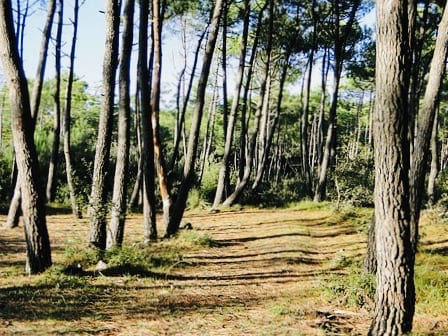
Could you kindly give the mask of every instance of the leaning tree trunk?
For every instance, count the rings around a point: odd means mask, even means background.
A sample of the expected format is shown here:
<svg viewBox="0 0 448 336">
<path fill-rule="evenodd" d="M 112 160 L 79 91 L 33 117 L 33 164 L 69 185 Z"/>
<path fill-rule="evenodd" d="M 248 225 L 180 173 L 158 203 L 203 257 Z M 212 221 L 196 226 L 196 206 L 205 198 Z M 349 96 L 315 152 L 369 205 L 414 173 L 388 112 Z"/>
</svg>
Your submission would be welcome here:
<svg viewBox="0 0 448 336">
<path fill-rule="evenodd" d="M 242 46 L 240 56 L 238 72 L 236 78 L 232 104 L 228 121 L 224 149 L 224 153 L 219 173 L 217 188 L 212 208 L 217 208 L 221 203 L 224 193 L 225 183 L 229 178 L 229 165 L 233 140 L 234 134 L 235 124 L 242 84 L 243 80 L 247 47 L 248 34 L 249 30 L 250 12 L 250 0 L 245 0 L 245 11 L 242 41 Z"/>
<path fill-rule="evenodd" d="M 124 28 L 122 35 L 122 39 L 119 74 L 119 102 L 118 125 L 118 135 L 117 154 L 115 171 L 110 224 L 108 235 L 107 247 L 121 246 L 123 241 L 127 201 L 127 189 L 129 177 L 128 166 L 129 166 L 130 134 L 130 66 L 132 50 L 133 34 L 134 0 L 126 0 L 124 7 L 124 16 L 123 20 Z"/>
<path fill-rule="evenodd" d="M 151 118 L 150 101 L 149 71 L 147 66 L 148 60 L 147 50 L 149 9 L 149 0 L 140 0 L 140 7 L 139 47 L 138 72 L 138 78 L 140 89 L 140 103 L 142 122 L 142 151 L 143 173 L 143 216 L 144 236 L 146 241 L 148 242 L 157 238 L 154 186 L 154 158 L 153 135 L 153 131 Z"/>
<path fill-rule="evenodd" d="M 54 100 L 54 119 L 53 136 L 52 149 L 49 166 L 46 193 L 47 202 L 51 202 L 54 201 L 55 193 L 55 173 L 57 170 L 59 158 L 60 134 L 61 103 L 60 95 L 61 81 L 61 53 L 62 39 L 63 17 L 63 1 L 59 0 L 58 5 L 58 17 L 57 34 L 55 43 L 55 76 L 56 84 L 55 91 L 53 96 Z"/>
<path fill-rule="evenodd" d="M 27 249 L 26 272 L 32 274 L 43 271 L 51 265 L 51 250 L 46 223 L 44 201 L 44 194 L 40 184 L 40 174 L 37 154 L 34 143 L 32 121 L 28 88 L 26 79 L 18 53 L 16 41 L 14 37 L 14 30 L 11 4 L 10 0 L 0 1 L 0 58 L 8 85 L 11 103 L 12 117 L 13 140 L 22 196 L 22 210 L 23 214 Z"/>
<path fill-rule="evenodd" d="M 111 0 L 106 2 L 106 9 L 105 13 L 106 21 L 106 34 L 105 51 L 103 65 L 103 80 L 102 99 L 97 141 L 96 148 L 91 192 L 88 211 L 90 219 L 89 244 L 94 247 L 103 250 L 106 246 L 106 229 L 107 197 L 106 178 L 108 173 L 110 149 L 111 143 L 114 102 L 115 76 L 118 63 L 118 44 L 120 16 L 120 0 Z"/>
<path fill-rule="evenodd" d="M 401 335 L 411 331 L 414 312 L 415 296 L 414 279 L 414 256 L 410 236 L 409 185 L 409 143 L 407 137 L 407 111 L 409 79 L 407 67 L 409 56 L 407 41 L 407 0 L 377 1 L 376 88 L 377 102 L 375 112 L 374 132 L 375 150 L 375 226 L 377 261 L 377 284 L 374 316 L 368 335 Z"/>
<path fill-rule="evenodd" d="M 66 93 L 63 129 L 63 148 L 66 167 L 66 175 L 72 212 L 75 218 L 82 218 L 82 213 L 77 201 L 75 187 L 73 179 L 74 175 L 72 166 L 71 153 L 71 142 L 70 138 L 71 130 L 71 106 L 72 90 L 74 74 L 74 65 L 76 48 L 77 34 L 78 28 L 79 0 L 75 0 L 74 10 L 73 29 L 72 43 L 70 57 L 70 67 Z"/>
<path fill-rule="evenodd" d="M 429 156 L 429 147 L 436 111 L 437 104 L 446 62 L 448 47 L 448 5 L 444 10 L 443 16 L 438 28 L 438 33 L 433 56 L 431 63 L 427 85 L 422 105 L 414 147 L 412 155 L 410 180 L 411 192 L 411 238 L 414 251 L 417 251 L 418 237 L 418 225 L 424 190 L 424 186 L 427 169 L 427 163 Z"/>
<path fill-rule="evenodd" d="M 31 115 L 33 123 L 33 130 L 35 125 L 40 102 L 41 94 L 45 71 L 49 41 L 51 37 L 51 29 L 53 22 L 56 6 L 56 0 L 49 0 L 48 3 L 47 16 L 43 32 L 39 57 L 38 65 L 35 78 L 33 83 L 33 87 L 31 99 Z M 4 225 L 4 227 L 11 228 L 16 227 L 19 222 L 21 198 L 20 187 L 20 183 L 18 182 L 16 177 L 14 192 L 9 208 L 7 220 Z"/>
<path fill-rule="evenodd" d="M 187 150 L 184 166 L 183 179 L 173 210 L 171 220 L 166 230 L 165 236 L 170 236 L 176 233 L 179 228 L 182 217 L 185 210 L 188 195 L 190 190 L 193 185 L 195 177 L 195 170 L 194 172 L 199 137 L 199 133 L 202 119 L 203 110 L 205 102 L 205 97 L 206 89 L 217 38 L 219 29 L 219 23 L 222 11 L 224 0 L 217 0 L 214 7 L 209 35 L 203 59 L 203 64 L 201 74 L 199 78 L 195 107 L 193 113 Z"/>
</svg>

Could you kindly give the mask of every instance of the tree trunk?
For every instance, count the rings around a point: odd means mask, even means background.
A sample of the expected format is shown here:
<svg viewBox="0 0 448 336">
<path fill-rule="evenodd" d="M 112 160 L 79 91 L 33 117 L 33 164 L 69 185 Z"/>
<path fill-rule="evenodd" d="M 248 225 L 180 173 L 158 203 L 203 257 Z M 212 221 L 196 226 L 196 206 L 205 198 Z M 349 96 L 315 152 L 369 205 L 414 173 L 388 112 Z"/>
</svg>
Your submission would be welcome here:
<svg viewBox="0 0 448 336">
<path fill-rule="evenodd" d="M 254 130 L 250 138 L 248 154 L 246 158 L 246 165 L 244 169 L 244 175 L 237 185 L 233 193 L 227 197 L 223 204 L 225 206 L 230 206 L 234 204 L 240 196 L 248 183 L 252 170 L 253 160 L 255 153 L 256 145 L 263 109 L 268 104 L 269 96 L 269 90 L 265 90 L 268 84 L 271 62 L 272 41 L 274 14 L 274 0 L 269 0 L 269 30 L 266 50 L 267 58 L 264 67 L 264 75 L 260 87 L 260 95 L 254 122 Z"/>
<path fill-rule="evenodd" d="M 336 28 L 334 53 L 335 53 L 334 69 L 335 85 L 332 98 L 332 102 L 329 113 L 327 134 L 324 149 L 322 160 L 320 167 L 319 177 L 317 187 L 314 196 L 314 201 L 319 202 L 326 198 L 327 171 L 335 154 L 336 146 L 336 124 L 337 110 L 339 87 L 345 55 L 345 51 L 347 39 L 356 17 L 356 14 L 360 4 L 360 0 L 357 0 L 353 2 L 348 22 L 345 24 L 342 36 L 341 37 L 340 26 L 339 0 L 335 1 Z"/>
<path fill-rule="evenodd" d="M 92 185 L 92 189 L 90 197 L 89 212 L 90 221 L 89 240 L 90 245 L 103 251 L 106 246 L 106 228 L 107 198 L 106 178 L 108 174 L 110 149 L 111 143 L 114 101 L 115 78 L 118 62 L 118 55 L 120 12 L 120 0 L 112 0 L 106 2 L 106 9 L 105 13 L 106 21 L 106 32 L 105 51 L 103 65 L 103 77 L 102 100 L 96 147 Z"/>
<path fill-rule="evenodd" d="M 53 136 L 52 149 L 49 166 L 46 191 L 47 202 L 51 202 L 54 201 L 55 193 L 55 173 L 57 170 L 59 158 L 60 134 L 61 129 L 60 125 L 61 115 L 61 101 L 60 97 L 61 79 L 61 53 L 62 39 L 63 17 L 63 0 L 58 0 L 58 15 L 57 34 L 55 42 L 55 75 L 56 85 L 54 95 L 54 119 Z"/>
<path fill-rule="evenodd" d="M 76 53 L 76 45 L 78 28 L 79 0 L 75 0 L 73 26 L 73 32 L 70 59 L 70 67 L 65 100 L 65 110 L 63 128 L 63 148 L 66 167 L 66 176 L 72 210 L 72 212 L 75 218 L 82 218 L 82 213 L 76 198 L 76 192 L 74 182 L 73 180 L 74 174 L 72 166 L 71 151 L 71 109 L 72 89 L 74 74 L 74 64 Z"/>
<path fill-rule="evenodd" d="M 187 153 L 185 160 L 183 178 L 173 211 L 171 220 L 166 230 L 165 236 L 170 236 L 177 232 L 184 213 L 189 192 L 194 183 L 195 175 L 194 169 L 197 152 L 200 128 L 205 100 L 206 89 L 217 38 L 219 29 L 219 23 L 223 6 L 223 0 L 216 0 L 213 12 L 209 35 L 203 59 L 203 64 L 197 90 L 197 95 L 195 107 L 192 118 Z"/>
<path fill-rule="evenodd" d="M 435 186 L 436 180 L 438 173 L 439 162 L 438 147 L 438 112 L 436 112 L 431 138 L 431 145 L 430 143 L 431 151 L 431 160 L 430 173 L 428 179 L 428 188 L 427 186 L 428 201 L 430 205 L 434 205 L 436 200 L 435 196 Z"/>
<path fill-rule="evenodd" d="M 22 210 L 23 214 L 27 249 L 26 272 L 32 274 L 43 271 L 51 265 L 51 250 L 46 223 L 44 201 L 44 194 L 40 184 L 40 174 L 37 154 L 34 143 L 30 103 L 27 82 L 18 53 L 16 41 L 14 37 L 14 29 L 11 4 L 10 0 L 0 1 L 0 57 L 4 73 L 7 80 L 11 102 L 13 139 L 19 176 L 20 186 L 22 193 Z"/>
<path fill-rule="evenodd" d="M 250 18 L 250 0 L 245 0 L 245 11 L 242 40 L 242 45 L 239 62 L 238 72 L 236 76 L 234 94 L 228 122 L 224 148 L 224 152 L 219 174 L 215 196 L 212 208 L 217 208 L 220 204 L 224 195 L 225 181 L 230 179 L 229 174 L 229 163 L 230 159 L 236 119 L 239 103 L 240 96 L 243 80 L 247 47 Z"/>
<path fill-rule="evenodd" d="M 31 107 L 32 129 L 34 130 L 40 102 L 42 88 L 45 72 L 49 41 L 51 37 L 51 29 L 53 22 L 56 6 L 56 0 L 49 0 L 48 3 L 47 16 L 43 32 L 39 57 L 38 65 L 35 78 L 33 83 L 33 87 L 31 99 Z M 21 198 L 20 188 L 20 184 L 17 180 L 17 176 L 16 176 L 13 196 L 9 208 L 7 220 L 4 227 L 11 228 L 16 227 L 19 222 Z"/>
<path fill-rule="evenodd" d="M 368 273 L 375 274 L 377 270 L 377 260 L 376 249 L 375 226 L 375 218 L 374 214 L 373 214 L 370 222 L 368 234 L 366 254 L 364 260 L 364 271 Z"/>
<path fill-rule="evenodd" d="M 159 0 L 153 0 L 153 5 L 152 9 L 153 15 L 152 25 L 153 29 L 154 53 L 154 63 L 152 83 L 152 95 L 151 100 L 154 153 L 161 196 L 163 205 L 163 224 L 167 227 L 170 220 L 173 203 L 171 185 L 168 175 L 161 140 L 159 119 L 160 109 L 160 88 L 162 59 L 162 46 L 161 42 L 162 34 L 162 22 L 163 18 L 160 15 L 160 4 Z"/>
<path fill-rule="evenodd" d="M 123 29 L 122 36 L 119 76 L 119 102 L 118 125 L 118 136 L 117 153 L 112 201 L 111 216 L 110 224 L 108 234 L 107 247 L 110 248 L 122 245 L 124 234 L 124 229 L 127 207 L 127 189 L 129 177 L 129 172 L 130 126 L 130 67 L 133 39 L 133 28 L 134 8 L 135 0 L 127 0 L 124 5 Z"/>
<path fill-rule="evenodd" d="M 249 106 L 249 112 L 250 110 L 249 95 L 255 61 L 260 37 L 261 33 L 262 23 L 263 14 L 269 3 L 269 0 L 265 0 L 263 7 L 260 9 L 257 20 L 257 26 L 251 51 L 251 55 L 249 60 L 248 67 L 242 101 L 241 116 L 240 150 L 239 175 L 239 181 L 243 180 L 246 163 L 246 149 L 247 143 L 246 138 L 248 130 L 248 122 L 246 122 L 246 114 Z"/>
<path fill-rule="evenodd" d="M 411 331 L 415 300 L 414 275 L 414 255 L 410 239 L 409 182 L 408 178 L 409 168 L 409 145 L 407 137 L 407 104 L 409 81 L 406 71 L 409 58 L 407 39 L 407 0 L 398 0 L 388 1 L 377 1 L 376 81 L 377 101 L 375 112 L 374 133 L 375 139 L 375 226 L 377 261 L 377 284 L 374 316 L 368 335 L 401 335 Z"/>
<path fill-rule="evenodd" d="M 288 55 L 283 66 L 279 86 L 280 84 L 279 91 L 277 101 L 276 112 L 274 117 L 272 121 L 272 124 L 269 128 L 266 142 L 262 157 L 258 167 L 256 177 L 254 182 L 252 186 L 252 190 L 256 190 L 261 182 L 265 171 L 268 160 L 269 155 L 273 137 L 277 127 L 280 118 L 283 95 L 284 85 L 286 80 L 287 72 L 289 68 L 289 55 Z"/>
<path fill-rule="evenodd" d="M 417 133 L 414 144 L 414 150 L 412 154 L 410 181 L 411 190 L 411 238 L 414 251 L 417 251 L 418 239 L 418 225 L 424 189 L 425 178 L 427 170 L 427 163 L 429 156 L 429 147 L 436 111 L 437 104 L 446 62 L 448 47 L 448 6 L 446 6 L 440 24 L 439 22 L 438 33 L 433 56 L 431 63 L 428 80 L 418 123 Z"/>
<path fill-rule="evenodd" d="M 137 207 L 139 195 L 142 188 L 143 167 L 142 156 L 142 142 L 141 137 L 140 106 L 139 102 L 140 96 L 140 88 L 137 82 L 137 86 L 135 98 L 135 116 L 134 120 L 135 124 L 136 142 L 137 152 L 138 157 L 137 166 L 137 174 L 132 192 L 129 203 L 129 206 L 131 209 Z"/>
<path fill-rule="evenodd" d="M 138 66 L 139 71 L 138 78 L 140 89 L 140 103 L 142 122 L 142 152 L 143 174 L 143 190 L 142 194 L 143 212 L 143 217 L 144 237 L 146 242 L 157 239 L 156 217 L 155 206 L 155 196 L 154 191 L 155 187 L 154 178 L 155 171 L 154 162 L 153 129 L 152 125 L 150 104 L 151 90 L 149 84 L 148 54 L 147 53 L 148 46 L 147 42 L 148 38 L 149 1 L 150 0 L 140 0 L 140 7 L 139 47 Z"/>
<path fill-rule="evenodd" d="M 170 171 L 173 171 L 175 167 L 178 154 L 181 137 L 181 134 L 184 134 L 185 127 L 184 124 L 185 120 L 185 116 L 192 89 L 201 48 L 203 39 L 204 39 L 208 28 L 205 28 L 198 41 L 196 49 L 190 77 L 183 103 L 181 112 L 179 118 L 179 120 L 175 134 L 174 141 L 174 145 L 173 152 L 170 164 Z"/>
</svg>

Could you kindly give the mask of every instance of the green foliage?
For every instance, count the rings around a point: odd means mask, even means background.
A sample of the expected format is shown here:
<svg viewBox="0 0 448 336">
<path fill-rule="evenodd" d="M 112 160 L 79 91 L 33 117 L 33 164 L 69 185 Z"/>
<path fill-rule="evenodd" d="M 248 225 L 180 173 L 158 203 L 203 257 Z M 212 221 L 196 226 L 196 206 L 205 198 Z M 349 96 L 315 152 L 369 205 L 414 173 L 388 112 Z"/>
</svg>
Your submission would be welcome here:
<svg viewBox="0 0 448 336">
<path fill-rule="evenodd" d="M 340 305 L 345 305 L 362 308 L 363 307 L 372 308 L 375 292 L 375 275 L 365 273 L 361 271 L 362 267 L 360 265 L 352 264 L 347 265 L 340 265 L 345 267 L 348 266 L 348 274 L 340 275 L 331 275 L 329 279 L 322 284 L 328 299 L 329 300 Z"/>
</svg>

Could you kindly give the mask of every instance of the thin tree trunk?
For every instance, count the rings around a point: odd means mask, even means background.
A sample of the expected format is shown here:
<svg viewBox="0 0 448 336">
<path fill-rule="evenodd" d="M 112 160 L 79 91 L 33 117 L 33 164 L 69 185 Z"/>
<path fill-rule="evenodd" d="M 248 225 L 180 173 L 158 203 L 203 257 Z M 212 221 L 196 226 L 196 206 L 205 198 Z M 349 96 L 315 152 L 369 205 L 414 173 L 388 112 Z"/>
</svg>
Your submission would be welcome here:
<svg viewBox="0 0 448 336">
<path fill-rule="evenodd" d="M 239 178 L 240 182 L 243 178 L 246 165 L 247 141 L 246 139 L 248 130 L 248 122 L 246 122 L 246 115 L 249 108 L 250 112 L 250 103 L 251 99 L 248 99 L 252 81 L 253 70 L 257 52 L 262 26 L 262 22 L 263 14 L 269 3 L 269 0 L 265 0 L 263 7 L 261 8 L 257 18 L 257 26 L 251 51 L 251 55 L 249 60 L 245 86 L 242 99 L 241 118 L 240 148 Z"/>
<path fill-rule="evenodd" d="M 439 162 L 438 147 L 438 112 L 436 112 L 431 138 L 430 148 L 431 150 L 431 162 L 430 171 L 428 179 L 428 188 L 427 186 L 428 201 L 430 205 L 434 205 L 436 200 L 435 196 L 435 186 L 436 180 L 438 173 Z"/>
<path fill-rule="evenodd" d="M 106 246 L 106 229 L 107 195 L 106 178 L 108 174 L 110 149 L 111 143 L 114 102 L 115 79 L 118 62 L 119 29 L 120 17 L 120 0 L 112 0 L 106 2 L 106 9 L 105 13 L 106 21 L 106 34 L 105 51 L 103 65 L 103 88 L 100 118 L 99 122 L 92 183 L 92 189 L 90 197 L 89 212 L 90 221 L 89 240 L 90 245 L 103 251 Z"/>
<path fill-rule="evenodd" d="M 121 246 L 123 242 L 125 221 L 127 208 L 127 189 L 129 177 L 130 126 L 130 115 L 131 111 L 130 102 L 130 66 L 132 50 L 133 36 L 133 28 L 134 8 L 135 0 L 127 0 L 124 5 L 123 22 L 123 26 L 119 74 L 119 102 L 118 125 L 118 136 L 117 153 L 112 201 L 111 217 L 108 234 L 107 244 L 107 248 L 111 248 L 117 246 Z"/>
<path fill-rule="evenodd" d="M 71 153 L 71 108 L 72 90 L 74 74 L 74 65 L 76 53 L 76 45 L 78 28 L 79 0 L 75 0 L 73 26 L 73 32 L 70 59 L 70 67 L 65 100 L 65 110 L 63 128 L 63 146 L 66 169 L 66 175 L 73 215 L 77 218 L 82 218 L 82 213 L 76 198 L 76 192 L 74 182 L 73 180 L 74 174 L 72 166 Z"/>
<path fill-rule="evenodd" d="M 224 191 L 226 183 L 225 182 L 230 179 L 229 168 L 229 161 L 230 159 L 236 119 L 243 80 L 247 48 L 247 44 L 249 32 L 250 14 L 250 0 L 245 0 L 245 11 L 242 40 L 242 45 L 239 62 L 238 72 L 236 76 L 234 94 L 228 122 L 224 148 L 224 152 L 218 178 L 217 187 L 214 200 L 212 207 L 213 209 L 217 208 L 220 204 L 224 195 Z"/>
<path fill-rule="evenodd" d="M 427 171 L 427 163 L 429 156 L 431 134 L 433 127 L 436 111 L 437 104 L 446 62 L 448 47 L 448 6 L 445 6 L 444 12 L 438 28 L 438 33 L 433 56 L 431 63 L 428 80 L 418 124 L 417 134 L 415 140 L 414 150 L 412 155 L 410 181 L 411 191 L 411 236 L 413 248 L 416 252 L 418 243 L 418 225 L 424 189 L 425 178 Z"/>
<path fill-rule="evenodd" d="M 356 17 L 356 14 L 360 4 L 360 0 L 357 0 L 353 2 L 348 22 L 345 24 L 342 37 L 340 33 L 340 23 L 339 0 L 336 0 L 334 4 L 336 16 L 336 33 L 334 50 L 335 54 L 334 69 L 335 85 L 332 98 L 332 102 L 329 113 L 327 134 L 324 149 L 319 175 L 318 184 L 314 196 L 314 201 L 319 202 L 325 198 L 326 193 L 327 171 L 335 154 L 336 144 L 336 134 L 337 110 L 339 87 L 345 55 L 345 51 L 347 39 Z"/>
<path fill-rule="evenodd" d="M 410 239 L 409 182 L 408 178 L 409 168 L 409 145 L 407 137 L 407 110 L 409 77 L 406 71 L 409 58 L 407 39 L 407 0 L 398 0 L 388 1 L 377 1 L 376 87 L 378 103 L 375 110 L 374 134 L 375 138 L 375 226 L 377 261 L 377 285 L 373 320 L 368 335 L 401 335 L 411 331 L 415 300 L 414 275 L 414 255 Z"/>
<path fill-rule="evenodd" d="M 248 183 L 252 171 L 253 159 L 255 154 L 256 142 L 258 135 L 264 104 L 268 104 L 269 94 L 267 89 L 266 91 L 267 83 L 269 78 L 272 46 L 274 13 L 274 0 L 269 0 L 269 30 L 266 51 L 267 59 L 264 68 L 264 75 L 260 87 L 260 96 L 254 122 L 254 130 L 249 142 L 249 149 L 244 170 L 244 175 L 237 185 L 233 193 L 227 197 L 227 198 L 223 203 L 224 206 L 230 206 L 234 204 L 240 196 Z"/>
<path fill-rule="evenodd" d="M 153 132 L 150 103 L 151 91 L 149 83 L 150 75 L 147 65 L 148 61 L 147 47 L 148 33 L 149 5 L 149 0 L 140 0 L 140 7 L 139 48 L 138 65 L 139 73 L 138 78 L 140 89 L 140 103 L 142 122 L 142 151 L 143 173 L 143 190 L 142 194 L 143 212 L 143 217 L 144 237 L 146 242 L 157 239 L 156 217 L 155 206 L 155 187 L 154 176 L 155 172 L 154 159 Z M 152 66 L 152 62 L 148 63 Z"/>
<path fill-rule="evenodd" d="M 141 135 L 140 106 L 139 102 L 140 96 L 140 90 L 137 82 L 137 86 L 135 98 L 135 116 L 134 120 L 135 124 L 136 142 L 137 152 L 138 157 L 137 168 L 137 174 L 134 185 L 132 193 L 130 199 L 129 206 L 131 209 L 137 207 L 139 195 L 142 188 L 143 167 L 142 156 L 142 144 Z"/>
<path fill-rule="evenodd" d="M 255 180 L 252 186 L 252 190 L 256 190 L 262 180 L 267 164 L 271 146 L 273 137 L 277 127 L 280 117 L 282 104 L 284 85 L 286 80 L 287 72 L 289 68 L 289 54 L 284 63 L 280 79 L 280 84 L 275 115 L 272 121 L 272 124 L 268 131 L 268 133 L 264 151 L 258 168 Z"/>
<path fill-rule="evenodd" d="M 189 82 L 187 88 L 183 103 L 181 112 L 179 117 L 179 121 L 177 129 L 175 133 L 173 153 L 171 158 L 170 167 L 170 171 L 173 171 L 176 164 L 181 138 L 181 134 L 183 134 L 185 140 L 185 125 L 184 127 L 185 120 L 185 116 L 192 89 L 199 57 L 201 47 L 207 31 L 208 27 L 204 29 L 204 30 L 200 37 L 195 51 L 195 55 L 193 63 Z"/>
<path fill-rule="evenodd" d="M 60 128 L 61 112 L 61 101 L 60 97 L 61 81 L 61 53 L 62 39 L 63 17 L 63 0 L 58 0 L 58 19 L 56 40 L 55 49 L 55 79 L 56 83 L 54 95 L 54 117 L 53 136 L 52 149 L 49 166 L 46 191 L 47 202 L 51 202 L 54 201 L 55 195 L 55 172 L 57 171 L 59 158 L 60 136 L 61 126 Z"/>
<path fill-rule="evenodd" d="M 368 234 L 366 254 L 364 258 L 364 271 L 371 274 L 375 274 L 377 270 L 377 262 L 376 247 L 375 224 L 375 218 L 374 213 L 371 217 Z"/>
<path fill-rule="evenodd" d="M 12 118 L 13 140 L 19 176 L 20 186 L 22 193 L 22 210 L 24 218 L 25 236 L 27 249 L 26 272 L 30 274 L 42 272 L 51 265 L 51 251 L 45 217 L 44 194 L 40 184 L 40 176 L 38 159 L 33 137 L 33 132 L 29 94 L 26 79 L 18 52 L 16 40 L 14 36 L 14 27 L 10 0 L 0 1 L 0 58 L 8 85 L 12 112 Z"/>
<path fill-rule="evenodd" d="M 167 227 L 170 220 L 173 203 L 171 185 L 168 176 L 161 140 L 159 119 L 160 109 L 160 89 L 162 57 L 162 46 L 161 42 L 162 32 L 162 22 L 163 18 L 160 15 L 160 5 L 159 0 L 153 0 L 153 5 L 152 9 L 153 15 L 152 25 L 153 29 L 154 53 L 154 65 L 152 83 L 152 96 L 151 100 L 154 153 L 160 190 L 163 206 L 163 224 Z"/>
<path fill-rule="evenodd" d="M 171 220 L 166 230 L 166 236 L 170 236 L 177 232 L 184 213 L 189 192 L 194 183 L 195 175 L 194 169 L 197 152 L 200 128 L 205 100 L 206 89 L 217 38 L 219 29 L 219 23 L 221 16 L 224 0 L 217 0 L 214 7 L 208 40 L 203 58 L 203 64 L 197 90 L 197 95 L 195 107 L 193 114 L 189 137 L 187 154 L 185 160 L 183 178 L 173 211 Z"/>
</svg>

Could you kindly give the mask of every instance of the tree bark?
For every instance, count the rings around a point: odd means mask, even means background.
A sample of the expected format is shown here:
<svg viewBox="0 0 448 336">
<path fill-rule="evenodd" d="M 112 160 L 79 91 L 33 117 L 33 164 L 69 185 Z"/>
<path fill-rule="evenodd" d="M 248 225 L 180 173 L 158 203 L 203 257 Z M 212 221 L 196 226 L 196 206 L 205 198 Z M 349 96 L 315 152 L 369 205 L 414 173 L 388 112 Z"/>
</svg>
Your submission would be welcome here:
<svg viewBox="0 0 448 336">
<path fill-rule="evenodd" d="M 63 147 L 66 169 L 66 175 L 69 192 L 70 201 L 74 217 L 79 219 L 82 218 L 82 213 L 76 198 L 76 192 L 74 182 L 73 180 L 74 174 L 72 166 L 71 149 L 71 108 L 72 90 L 74 74 L 74 65 L 76 53 L 76 46 L 79 16 L 79 0 L 75 0 L 74 8 L 73 31 L 72 42 L 70 56 L 70 67 L 66 93 L 63 129 Z"/>
<path fill-rule="evenodd" d="M 32 128 L 34 129 L 39 108 L 42 88 L 45 72 L 49 41 L 51 37 L 51 29 L 56 8 L 56 0 L 49 0 L 47 8 L 47 16 L 42 35 L 41 47 L 39 57 L 38 65 L 35 78 L 33 84 L 33 88 L 31 98 L 31 115 L 33 127 Z M 9 208 L 7 220 L 3 226 L 7 228 L 13 228 L 17 226 L 19 222 L 21 198 L 20 187 L 20 182 L 17 181 L 17 176 L 16 176 L 13 196 Z"/>
<path fill-rule="evenodd" d="M 95 156 L 93 177 L 92 182 L 92 189 L 90 197 L 89 212 L 90 221 L 89 240 L 90 245 L 103 251 L 106 246 L 106 228 L 107 198 L 106 178 L 108 174 L 110 149 L 111 143 L 114 101 L 115 78 L 118 62 L 118 55 L 120 12 L 120 0 L 111 0 L 106 2 L 106 9 L 105 13 L 106 21 L 106 32 L 105 51 L 103 65 L 103 83 L 101 108 Z"/>
<path fill-rule="evenodd" d="M 219 23 L 221 16 L 224 0 L 216 0 L 213 12 L 209 35 L 203 59 L 202 69 L 198 84 L 196 101 L 191 124 L 190 132 L 184 166 L 183 179 L 173 210 L 171 220 L 166 230 L 165 236 L 170 236 L 177 232 L 184 213 L 189 192 L 194 183 L 195 175 L 194 169 L 197 152 L 200 128 L 205 100 L 206 89 L 217 38 L 219 29 Z"/>
<path fill-rule="evenodd" d="M 154 162 L 153 130 L 151 118 L 151 110 L 150 103 L 151 91 L 149 83 L 150 75 L 148 67 L 148 56 L 147 52 L 148 46 L 148 30 L 149 8 L 149 0 L 140 0 L 140 21 L 139 34 L 138 79 L 140 90 L 140 103 L 142 122 L 142 152 L 143 174 L 143 190 L 142 194 L 143 210 L 143 217 L 144 237 L 146 242 L 157 239 L 156 217 L 155 206 L 155 196 L 154 191 L 155 187 L 154 178 L 155 173 Z M 149 63 L 152 67 L 152 62 Z"/>
<path fill-rule="evenodd" d="M 370 222 L 368 234 L 366 254 L 364 260 L 364 271 L 368 273 L 375 274 L 377 270 L 377 262 L 376 247 L 375 224 L 375 218 L 374 214 L 373 214 Z"/>
<path fill-rule="evenodd" d="M 130 125 L 130 66 L 132 50 L 133 36 L 133 28 L 134 8 L 135 0 L 127 0 L 124 5 L 123 29 L 122 36 L 119 76 L 119 101 L 118 124 L 118 135 L 117 154 L 115 170 L 110 224 L 109 228 L 107 246 L 109 248 L 122 245 L 124 234 L 124 230 L 127 207 L 127 190 L 129 175 Z"/>
<path fill-rule="evenodd" d="M 439 165 L 438 142 L 438 112 L 436 112 L 431 138 L 430 149 L 431 147 L 431 160 L 430 173 L 428 179 L 428 185 L 427 189 L 428 201 L 430 205 L 434 205 L 436 200 L 435 188 L 436 180 L 439 170 Z"/>
<path fill-rule="evenodd" d="M 225 184 L 226 180 L 229 180 L 229 164 L 234 134 L 235 124 L 243 80 L 247 48 L 247 44 L 249 32 L 250 14 L 250 0 L 245 0 L 245 11 L 242 40 L 242 45 L 239 62 L 238 72 L 236 76 L 235 86 L 232 104 L 228 121 L 222 162 L 220 168 L 215 196 L 212 208 L 213 209 L 217 208 L 220 204 L 224 195 Z"/>
<path fill-rule="evenodd" d="M 418 239 L 418 225 L 424 190 L 424 186 L 427 169 L 427 163 L 429 156 L 429 147 L 436 111 L 437 104 L 443 75 L 444 74 L 448 48 L 448 5 L 444 10 L 443 16 L 439 24 L 438 33 L 433 56 L 431 63 L 428 80 L 418 123 L 417 133 L 414 144 L 414 150 L 412 154 L 410 181 L 411 190 L 411 238 L 414 251 L 417 251 Z"/>
<path fill-rule="evenodd" d="M 409 150 L 407 116 L 409 79 L 407 67 L 409 56 L 407 40 L 408 36 L 407 0 L 398 0 L 388 1 L 382 0 L 377 2 L 376 82 L 377 100 L 374 125 L 375 157 L 375 226 L 377 261 L 377 284 L 374 316 L 368 335 L 401 335 L 411 331 L 414 312 L 415 296 L 414 279 L 414 255 L 410 238 L 409 179 Z"/>
<path fill-rule="evenodd" d="M 14 36 L 14 29 L 11 4 L 10 0 L 0 1 L 0 57 L 4 73 L 7 80 L 11 103 L 12 117 L 13 140 L 19 176 L 20 186 L 22 193 L 22 210 L 23 214 L 27 249 L 26 272 L 32 274 L 43 271 L 51 265 L 51 250 L 46 223 L 44 201 L 44 194 L 40 184 L 40 174 L 37 154 L 34 143 L 30 103 L 26 78 L 18 52 L 16 40 Z"/>
<path fill-rule="evenodd" d="M 163 207 L 163 222 L 165 227 L 167 227 L 170 220 L 173 203 L 171 185 L 167 172 L 166 164 L 161 141 L 159 118 L 160 110 L 160 89 L 162 58 L 162 46 L 161 42 L 162 34 L 162 21 L 163 19 L 160 14 L 160 4 L 159 0 L 153 0 L 152 12 L 153 16 L 152 24 L 153 30 L 154 54 L 154 64 L 152 82 L 152 95 L 151 100 L 154 154 L 156 165 L 159 184 Z"/>
<path fill-rule="evenodd" d="M 61 126 L 60 128 L 61 112 L 61 101 L 60 97 L 61 79 L 61 53 L 62 39 L 63 17 L 63 0 L 58 0 L 58 16 L 57 33 L 55 43 L 55 79 L 56 83 L 54 95 L 54 117 L 53 136 L 52 149 L 49 166 L 46 191 L 47 202 L 51 202 L 54 201 L 55 193 L 55 173 L 57 170 L 59 158 L 60 136 Z"/>
</svg>

